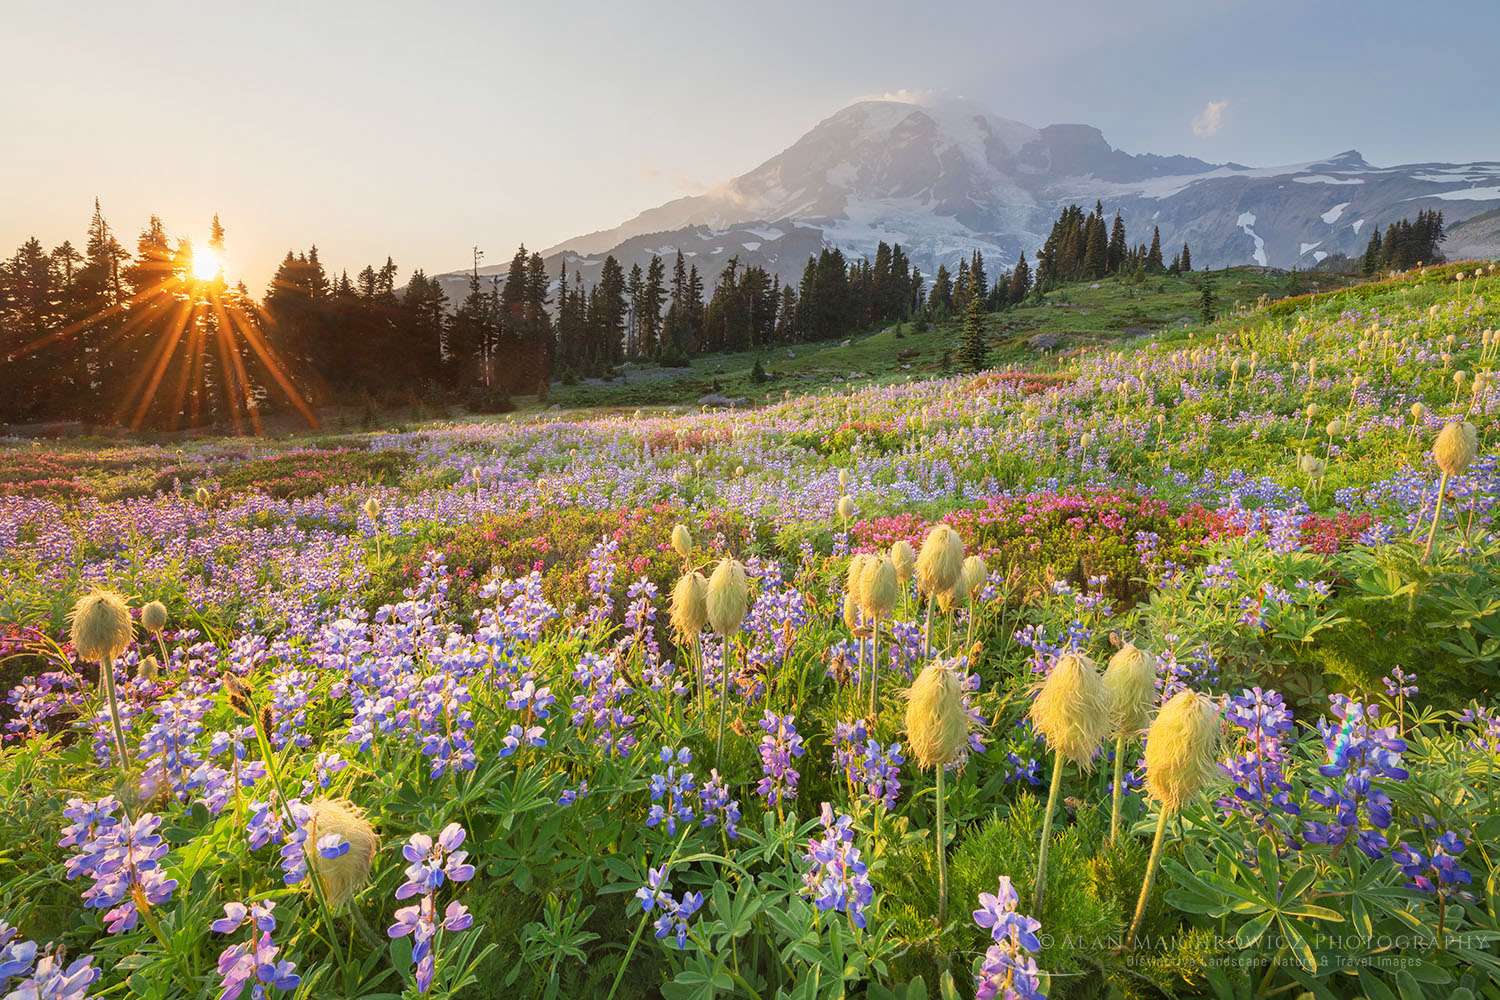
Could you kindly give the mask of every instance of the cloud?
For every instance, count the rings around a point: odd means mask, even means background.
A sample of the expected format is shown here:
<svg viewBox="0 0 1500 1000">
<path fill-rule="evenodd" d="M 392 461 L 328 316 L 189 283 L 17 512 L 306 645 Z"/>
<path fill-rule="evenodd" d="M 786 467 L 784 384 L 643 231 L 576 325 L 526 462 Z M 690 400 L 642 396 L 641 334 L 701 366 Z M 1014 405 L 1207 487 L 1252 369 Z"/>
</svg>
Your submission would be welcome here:
<svg viewBox="0 0 1500 1000">
<path fill-rule="evenodd" d="M 1191 125 L 1194 134 L 1200 137 L 1214 136 L 1222 129 L 1225 112 L 1229 105 L 1229 100 L 1225 100 L 1209 101 L 1198 115 L 1192 120 Z"/>
<path fill-rule="evenodd" d="M 641 177 L 648 180 L 655 180 L 660 178 L 662 171 L 658 166 L 650 163 L 643 162 L 639 164 L 638 170 Z"/>
<path fill-rule="evenodd" d="M 898 90 L 864 94 L 855 97 L 853 101 L 885 101 L 926 106 L 941 102 L 945 96 L 944 91 L 933 89 L 914 90 L 903 88 Z"/>
</svg>

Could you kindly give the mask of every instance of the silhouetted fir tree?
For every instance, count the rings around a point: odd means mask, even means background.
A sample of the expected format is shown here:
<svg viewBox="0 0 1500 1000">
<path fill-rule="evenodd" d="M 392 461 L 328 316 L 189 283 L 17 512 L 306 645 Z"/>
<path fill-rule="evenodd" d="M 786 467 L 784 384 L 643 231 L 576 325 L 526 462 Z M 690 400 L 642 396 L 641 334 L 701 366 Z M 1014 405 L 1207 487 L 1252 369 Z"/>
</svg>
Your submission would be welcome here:
<svg viewBox="0 0 1500 1000">
<path fill-rule="evenodd" d="M 1024 251 L 1020 254 L 1015 268 L 1011 276 L 1009 288 L 1009 302 L 1014 305 L 1024 301 L 1032 286 L 1032 279 L 1031 272 Z"/>
<path fill-rule="evenodd" d="M 1215 310 L 1215 296 L 1209 271 L 1201 272 L 1199 301 L 1200 317 L 1204 325 L 1213 321 Z"/>
<path fill-rule="evenodd" d="M 1181 270 L 1185 272 L 1193 271 L 1189 245 L 1185 242 L 1182 249 L 1180 257 L 1180 262 Z"/>
<path fill-rule="evenodd" d="M 944 319 L 951 315 L 953 307 L 953 286 L 952 279 L 945 265 L 940 264 L 934 276 L 933 284 L 929 293 L 927 303 L 930 310 L 940 319 Z"/>
<path fill-rule="evenodd" d="M 1127 237 L 1125 225 L 1118 209 L 1114 219 L 1106 253 L 1106 271 L 1111 274 L 1118 273 L 1124 265 L 1127 253 Z"/>
<path fill-rule="evenodd" d="M 980 296 L 972 294 L 965 310 L 960 339 L 957 349 L 958 356 L 961 362 L 974 372 L 982 371 L 987 365 L 988 348 L 985 340 L 983 303 Z"/>
<path fill-rule="evenodd" d="M 626 295 L 629 306 L 626 327 L 626 344 L 625 357 L 634 358 L 645 352 L 641 343 L 641 316 L 644 311 L 643 297 L 644 273 L 638 262 L 632 264 L 626 282 Z"/>
<path fill-rule="evenodd" d="M 1102 217 L 1094 216 L 1089 219 L 1087 226 L 1087 247 L 1083 263 L 1083 277 L 1087 280 L 1096 280 L 1105 276 L 1107 263 L 1107 244 Z"/>
<path fill-rule="evenodd" d="M 982 304 L 988 295 L 989 287 L 982 252 L 976 249 L 973 253 L 969 271 L 969 294 L 978 297 Z"/>
<path fill-rule="evenodd" d="M 1145 262 L 1147 271 L 1153 273 L 1160 273 L 1164 268 L 1164 264 L 1161 247 L 1159 227 L 1153 227 L 1153 235 L 1150 248 L 1146 255 Z"/>
<path fill-rule="evenodd" d="M 1381 234 L 1377 225 L 1373 230 L 1363 258 L 1363 274 L 1372 275 L 1380 271 L 1383 261 L 1383 251 Z"/>
</svg>

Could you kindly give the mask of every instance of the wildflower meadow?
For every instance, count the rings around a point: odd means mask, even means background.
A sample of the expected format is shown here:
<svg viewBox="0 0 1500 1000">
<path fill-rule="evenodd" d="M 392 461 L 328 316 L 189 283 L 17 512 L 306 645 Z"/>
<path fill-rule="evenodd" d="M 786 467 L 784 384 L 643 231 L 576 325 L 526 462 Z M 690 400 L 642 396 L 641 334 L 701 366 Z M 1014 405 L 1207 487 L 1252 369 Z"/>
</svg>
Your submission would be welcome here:
<svg viewBox="0 0 1500 1000">
<path fill-rule="evenodd" d="M 864 998 L 1283 997 L 1459 1000 L 1500 996 L 1500 706 L 1500 539 L 1493 520 L 1500 491 L 1500 275 L 1472 260 L 1275 304 L 1014 370 L 846 387 L 739 411 L 562 411 L 284 441 L 225 438 L 156 444 L 0 442 L 0 998 L 37 998 Z"/>
</svg>

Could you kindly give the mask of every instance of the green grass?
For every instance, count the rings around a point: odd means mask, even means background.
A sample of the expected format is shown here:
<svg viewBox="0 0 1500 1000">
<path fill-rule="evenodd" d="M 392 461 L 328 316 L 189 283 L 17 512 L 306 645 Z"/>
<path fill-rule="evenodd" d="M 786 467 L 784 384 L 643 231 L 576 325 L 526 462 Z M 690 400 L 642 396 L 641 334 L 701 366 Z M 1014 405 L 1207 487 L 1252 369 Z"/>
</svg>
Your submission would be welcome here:
<svg viewBox="0 0 1500 1000">
<path fill-rule="evenodd" d="M 693 405 L 709 392 L 748 399 L 751 404 L 766 403 L 787 393 L 806 394 L 857 384 L 882 384 L 942 374 L 944 354 L 956 348 L 959 324 L 955 318 L 921 329 L 909 322 L 839 340 L 696 356 L 688 367 L 654 370 L 672 374 L 648 381 L 596 385 L 584 383 L 554 387 L 548 402 L 566 409 Z M 1049 367 L 1048 359 L 1078 348 L 1097 346 L 1120 340 L 1134 326 L 1157 332 L 1199 323 L 1200 272 L 1182 276 L 1156 275 L 1137 285 L 1122 277 L 1065 285 L 1049 293 L 1041 304 L 1028 304 L 986 317 L 991 366 Z M 1258 301 L 1345 287 L 1351 280 L 1343 276 L 1309 272 L 1276 273 L 1253 267 L 1237 267 L 1211 273 L 1219 316 L 1254 307 Z M 1031 347 L 1028 340 L 1039 334 L 1059 334 L 1058 344 L 1045 354 Z M 751 375 L 758 359 L 770 378 L 757 383 Z"/>
</svg>

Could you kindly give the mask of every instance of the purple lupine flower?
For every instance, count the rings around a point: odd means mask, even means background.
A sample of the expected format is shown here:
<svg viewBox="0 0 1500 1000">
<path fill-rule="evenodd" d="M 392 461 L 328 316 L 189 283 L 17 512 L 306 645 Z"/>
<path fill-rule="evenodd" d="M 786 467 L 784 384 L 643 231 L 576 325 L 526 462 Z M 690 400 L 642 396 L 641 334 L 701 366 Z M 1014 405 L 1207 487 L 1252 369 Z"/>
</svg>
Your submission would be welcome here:
<svg viewBox="0 0 1500 1000">
<path fill-rule="evenodd" d="M 396 899 L 405 899 L 420 893 L 422 898 L 416 904 L 396 909 L 396 922 L 388 928 L 388 936 L 393 939 L 410 935 L 413 939 L 412 960 L 416 967 L 415 978 L 419 993 L 427 993 L 435 971 L 434 941 L 439 930 L 462 931 L 472 926 L 472 917 L 465 906 L 455 900 L 448 903 L 441 921 L 437 919 L 436 893 L 446 881 L 464 882 L 473 878 L 476 869 L 467 860 L 467 852 L 460 848 L 467 837 L 464 828 L 455 822 L 447 825 L 435 840 L 426 834 L 413 834 L 403 848 L 403 857 L 410 863 L 406 871 L 407 880 L 395 893 Z"/>
<path fill-rule="evenodd" d="M 1455 832 L 1451 830 L 1434 839 L 1430 854 L 1420 851 L 1403 841 L 1392 852 L 1391 858 L 1410 880 L 1406 887 L 1444 899 L 1456 898 L 1473 904 L 1477 897 L 1459 887 L 1473 883 L 1472 872 L 1461 867 L 1459 863 L 1467 844 Z"/>
<path fill-rule="evenodd" d="M 711 769 L 709 779 L 700 786 L 699 791 L 702 813 L 701 826 L 708 827 L 721 822 L 725 835 L 730 839 L 738 839 L 738 822 L 742 818 L 738 800 L 731 800 L 726 784 L 716 769 Z"/>
<path fill-rule="evenodd" d="M 652 804 L 645 824 L 650 828 L 664 824 L 668 835 L 675 836 L 678 822 L 691 823 L 695 816 L 691 803 L 695 791 L 694 774 L 686 769 L 692 760 L 691 751 L 685 747 L 675 750 L 665 746 L 661 749 L 661 761 L 668 765 L 665 771 L 651 775 L 649 787 Z"/>
<path fill-rule="evenodd" d="M 794 759 L 805 753 L 802 737 L 797 733 L 792 715 L 779 716 L 767 709 L 759 725 L 764 734 L 759 745 L 763 774 L 757 786 L 758 793 L 771 805 L 776 805 L 788 798 L 795 798 L 797 784 L 801 774 L 791 766 Z"/>
<path fill-rule="evenodd" d="M 1234 783 L 1231 796 L 1219 798 L 1217 804 L 1226 814 L 1239 813 L 1249 818 L 1262 830 L 1275 836 L 1287 849 L 1298 847 L 1294 836 L 1276 822 L 1278 815 L 1299 816 L 1302 809 L 1289 798 L 1293 789 L 1285 773 L 1285 748 L 1294 727 L 1293 717 L 1279 693 L 1255 687 L 1243 690 L 1226 703 L 1227 723 L 1242 733 L 1232 756 L 1219 766 Z"/>
<path fill-rule="evenodd" d="M 18 983 L 12 991 L 5 996 L 7 1000 L 84 1000 L 87 988 L 99 978 L 101 970 L 91 967 L 92 957 L 88 956 L 75 960 L 64 967 L 62 958 L 55 954 L 45 954 L 36 964 L 29 977 Z"/>
<path fill-rule="evenodd" d="M 976 925 L 990 930 L 993 942 L 986 952 L 980 973 L 976 978 L 976 1000 L 1047 1000 L 1040 990 L 1040 975 L 1032 955 L 1042 949 L 1035 933 L 1041 925 L 1035 919 L 1017 912 L 1018 896 L 1008 876 L 1001 875 L 996 894 L 980 893 L 981 908 L 973 912 Z"/>
<path fill-rule="evenodd" d="M 874 891 L 859 850 L 853 846 L 852 818 L 846 814 L 835 817 L 831 803 L 823 803 L 821 813 L 824 837 L 810 839 L 804 858 L 810 868 L 804 875 L 804 885 L 818 910 L 845 913 L 853 925 L 861 929 L 866 927 L 865 911 L 873 900 Z"/>
<path fill-rule="evenodd" d="M 37 950 L 37 942 L 29 940 L 16 940 L 18 931 L 5 921 L 0 920 L 0 988 L 6 987 L 12 979 L 26 974 L 32 969 Z"/>
<path fill-rule="evenodd" d="M 295 963 L 277 957 L 281 949 L 273 943 L 270 931 L 263 931 L 257 939 L 229 946 L 219 955 L 216 968 L 221 977 L 220 1000 L 238 1000 L 247 985 L 252 987 L 252 1000 L 268 998 L 273 990 L 292 992 L 300 986 L 301 979 L 295 972 Z"/>
<path fill-rule="evenodd" d="M 1390 825 L 1392 803 L 1379 781 L 1406 781 L 1410 774 L 1401 764 L 1407 743 L 1396 735 L 1396 726 L 1376 727 L 1380 706 L 1359 704 L 1340 694 L 1331 695 L 1333 720 L 1320 719 L 1319 728 L 1329 761 L 1317 769 L 1323 777 L 1340 780 L 1339 786 L 1308 791 L 1309 799 L 1334 811 L 1334 822 L 1309 821 L 1304 832 L 1305 841 L 1336 847 L 1353 837 L 1356 847 L 1372 859 L 1379 859 L 1390 846 L 1384 831 Z"/>
</svg>

